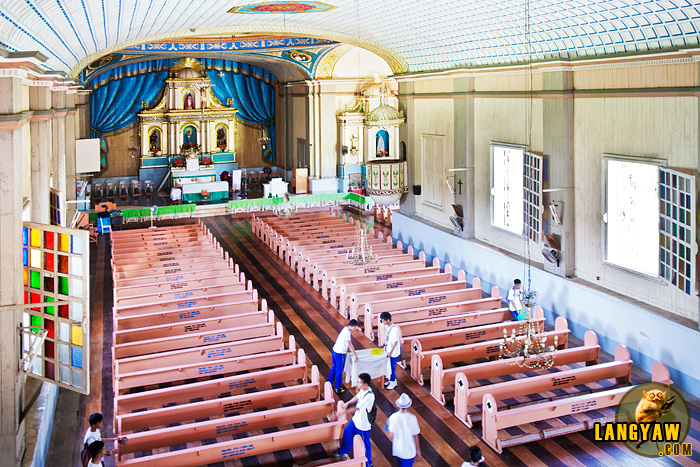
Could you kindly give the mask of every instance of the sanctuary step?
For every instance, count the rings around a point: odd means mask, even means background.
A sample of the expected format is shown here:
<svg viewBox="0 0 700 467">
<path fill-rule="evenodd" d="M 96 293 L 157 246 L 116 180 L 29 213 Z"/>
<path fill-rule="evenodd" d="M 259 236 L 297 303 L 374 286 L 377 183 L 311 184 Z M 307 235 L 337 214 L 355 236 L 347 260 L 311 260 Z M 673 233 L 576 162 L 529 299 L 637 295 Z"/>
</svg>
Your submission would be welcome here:
<svg viewBox="0 0 700 467">
<path fill-rule="evenodd" d="M 212 204 L 198 204 L 194 213 L 193 214 L 194 217 L 207 217 L 225 215 L 229 214 L 228 203 L 214 203 Z"/>
</svg>

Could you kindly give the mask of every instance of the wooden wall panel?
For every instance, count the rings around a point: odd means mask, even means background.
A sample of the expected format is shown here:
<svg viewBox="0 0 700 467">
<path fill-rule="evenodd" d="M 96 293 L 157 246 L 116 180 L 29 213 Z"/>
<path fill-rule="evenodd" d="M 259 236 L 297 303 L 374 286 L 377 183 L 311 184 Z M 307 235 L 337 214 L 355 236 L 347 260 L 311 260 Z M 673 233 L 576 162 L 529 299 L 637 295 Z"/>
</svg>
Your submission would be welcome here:
<svg viewBox="0 0 700 467">
<path fill-rule="evenodd" d="M 106 137 L 108 148 L 108 153 L 107 157 L 108 165 L 108 169 L 99 174 L 99 178 L 113 177 L 138 176 L 140 161 L 140 142 L 138 136 L 138 125 L 136 122 L 126 130 L 120 133 L 112 135 Z"/>
<path fill-rule="evenodd" d="M 698 85 L 699 74 L 697 63 L 679 63 L 675 64 L 664 64 L 640 66 L 628 66 L 624 67 L 574 70 L 574 85 L 576 90 L 591 90 L 602 89 L 606 90 L 619 89 L 663 88 L 676 87 L 694 87 Z"/>
</svg>

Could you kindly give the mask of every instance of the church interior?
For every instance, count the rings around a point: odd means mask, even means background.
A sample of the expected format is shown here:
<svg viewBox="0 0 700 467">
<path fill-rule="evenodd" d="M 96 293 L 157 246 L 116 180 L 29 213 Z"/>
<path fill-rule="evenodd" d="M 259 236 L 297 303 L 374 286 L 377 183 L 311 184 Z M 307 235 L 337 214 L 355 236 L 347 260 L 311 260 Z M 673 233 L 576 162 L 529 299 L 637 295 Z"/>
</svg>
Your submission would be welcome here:
<svg viewBox="0 0 700 467">
<path fill-rule="evenodd" d="M 700 465 L 700 307 L 698 273 L 698 172 L 700 168 L 700 3 L 671 1 L 430 0 L 162 1 L 26 0 L 0 4 L 0 141 L 4 161 L 0 177 L 0 241 L 8 247 L 0 257 L 0 464 L 10 466 L 78 465 L 90 414 L 103 413 L 102 438 L 127 438 L 107 444 L 106 466 L 398 466 L 385 426 L 402 394 L 409 395 L 420 429 L 418 466 L 470 466 L 470 448 L 478 445 L 488 466 L 631 465 Z M 357 436 L 350 458 L 334 458 L 349 417 L 337 404 L 356 395 L 358 374 L 381 356 L 378 373 L 371 373 L 378 416 L 370 431 L 371 453 Z M 657 425 L 678 423 L 683 439 L 650 440 L 638 445 L 604 429 L 632 422 L 642 388 L 663 389 L 669 409 L 656 412 Z M 327 380 L 334 361 L 334 343 L 350 319 L 360 320 L 351 342 L 366 360 L 345 362 L 346 393 Z M 391 359 L 380 350 L 390 337 L 380 312 L 391 312 L 402 354 L 391 381 Z"/>
</svg>

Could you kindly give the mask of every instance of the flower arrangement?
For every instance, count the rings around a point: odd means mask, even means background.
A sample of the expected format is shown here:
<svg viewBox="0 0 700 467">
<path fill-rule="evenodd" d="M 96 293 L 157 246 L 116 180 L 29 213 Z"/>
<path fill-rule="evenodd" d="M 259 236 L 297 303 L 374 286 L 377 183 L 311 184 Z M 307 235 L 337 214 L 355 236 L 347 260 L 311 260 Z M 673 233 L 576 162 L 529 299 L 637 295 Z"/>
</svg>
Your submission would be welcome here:
<svg viewBox="0 0 700 467">
<path fill-rule="evenodd" d="M 376 157 L 388 157 L 389 154 L 388 151 L 379 151 L 378 153 L 377 151 Z"/>
<path fill-rule="evenodd" d="M 204 158 L 203 156 L 201 161 L 203 165 L 209 165 L 211 164 L 211 160 L 210 157 L 206 156 Z"/>
<path fill-rule="evenodd" d="M 208 190 L 202 190 L 200 193 L 200 194 L 202 198 L 206 198 L 209 197 L 210 193 Z"/>
<path fill-rule="evenodd" d="M 184 162 L 182 158 L 176 158 L 175 160 L 174 158 L 173 165 L 175 167 L 184 167 Z"/>
</svg>

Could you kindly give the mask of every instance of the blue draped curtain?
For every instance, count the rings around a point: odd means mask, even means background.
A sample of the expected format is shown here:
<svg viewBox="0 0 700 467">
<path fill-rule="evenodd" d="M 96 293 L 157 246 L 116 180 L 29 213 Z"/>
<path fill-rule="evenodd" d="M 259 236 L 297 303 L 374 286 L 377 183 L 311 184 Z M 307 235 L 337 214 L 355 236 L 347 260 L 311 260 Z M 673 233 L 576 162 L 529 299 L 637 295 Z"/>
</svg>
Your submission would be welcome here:
<svg viewBox="0 0 700 467">
<path fill-rule="evenodd" d="M 90 127 L 92 137 L 100 137 L 104 134 L 126 128 L 138 120 L 138 114 L 142 109 L 142 101 L 148 101 L 150 107 L 154 105 L 163 92 L 171 60 L 153 60 L 126 65 L 101 73 L 91 84 L 92 92 L 90 98 Z"/>
<path fill-rule="evenodd" d="M 263 155 L 270 162 L 274 162 L 276 158 L 275 129 L 275 79 L 272 74 L 258 67 L 234 61 L 214 59 L 202 59 L 205 69 L 209 69 L 208 75 L 213 85 L 213 93 L 220 102 L 225 105 L 229 98 L 233 98 L 234 106 L 239 112 L 235 115 L 244 122 L 265 128 L 270 142 Z M 224 71 L 224 75 L 220 78 L 219 71 Z"/>
<path fill-rule="evenodd" d="M 90 98 L 90 127 L 92 137 L 101 137 L 105 134 L 126 128 L 138 120 L 138 114 L 142 109 L 142 101 L 147 101 L 151 108 L 162 95 L 169 69 L 176 59 L 154 60 L 125 65 L 94 75 L 86 84 L 92 91 Z M 200 59 L 213 85 L 213 93 L 222 105 L 227 105 L 228 99 L 232 98 L 240 120 L 265 129 L 271 141 L 263 155 L 269 162 L 275 162 L 275 79 L 272 74 L 258 67 L 229 60 L 209 59 Z M 223 77 L 218 76 L 220 71 L 224 72 Z"/>
</svg>

